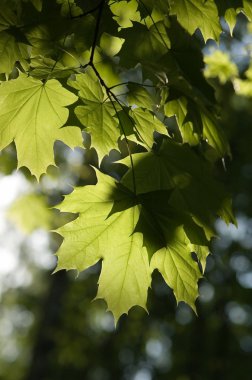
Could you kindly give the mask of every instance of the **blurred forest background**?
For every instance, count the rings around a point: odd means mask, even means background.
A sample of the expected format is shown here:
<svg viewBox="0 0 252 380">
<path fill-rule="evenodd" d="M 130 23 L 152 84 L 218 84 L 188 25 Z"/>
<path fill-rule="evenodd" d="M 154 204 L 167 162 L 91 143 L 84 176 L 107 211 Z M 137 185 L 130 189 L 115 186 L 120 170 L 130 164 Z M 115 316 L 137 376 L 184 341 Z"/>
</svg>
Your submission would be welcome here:
<svg viewBox="0 0 252 380">
<path fill-rule="evenodd" d="M 221 85 L 215 80 L 216 94 L 221 105 L 226 129 L 230 139 L 234 159 L 219 163 L 227 168 L 225 181 L 233 196 L 235 213 L 238 221 L 238 228 L 233 226 L 227 227 L 220 220 L 215 223 L 220 236 L 213 243 L 204 278 L 200 282 L 200 296 L 197 302 L 198 317 L 194 315 L 190 308 L 182 303 L 177 307 L 174 297 L 157 272 L 148 302 L 149 316 L 141 308 L 133 308 L 127 316 L 123 316 L 115 330 L 112 316 L 105 312 L 105 304 L 102 300 L 91 302 L 95 295 L 100 264 L 76 277 L 75 273 L 59 272 L 52 275 L 56 260 L 53 254 L 61 242 L 59 235 L 49 232 L 65 222 L 70 215 L 61 215 L 54 209 L 46 210 L 45 205 L 53 206 L 60 202 L 63 194 L 69 193 L 73 185 L 89 184 L 95 181 L 94 173 L 90 165 L 96 161 L 95 151 L 89 149 L 72 151 L 62 144 L 57 142 L 55 149 L 59 168 L 50 168 L 48 175 L 43 177 L 41 183 L 31 182 L 29 173 L 25 169 L 16 173 L 15 147 L 9 146 L 0 155 L 0 248 L 1 254 L 0 279 L 0 380 L 161 380 L 165 379 L 180 380 L 237 379 L 250 380 L 252 372 L 252 168 L 252 101 L 248 98 L 238 97 L 230 84 Z M 204 50 L 205 55 L 218 48 L 229 52 L 232 60 L 237 64 L 242 75 L 252 58 L 252 33 L 248 30 L 245 17 L 240 16 L 232 38 L 224 29 L 219 48 L 210 40 Z M 112 161 L 118 157 L 113 151 L 111 156 L 103 161 L 103 170 L 109 172 L 113 171 Z"/>
</svg>

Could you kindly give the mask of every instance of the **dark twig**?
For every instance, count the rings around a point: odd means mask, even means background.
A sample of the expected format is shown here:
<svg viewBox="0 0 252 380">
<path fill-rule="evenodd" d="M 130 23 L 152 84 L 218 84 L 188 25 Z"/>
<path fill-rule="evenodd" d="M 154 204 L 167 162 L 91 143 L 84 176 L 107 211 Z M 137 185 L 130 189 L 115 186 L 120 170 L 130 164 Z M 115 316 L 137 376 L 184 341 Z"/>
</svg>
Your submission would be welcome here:
<svg viewBox="0 0 252 380">
<path fill-rule="evenodd" d="M 93 62 L 90 62 L 89 65 L 93 70 L 99 80 L 101 85 L 105 90 L 108 97 L 112 104 L 112 105 L 118 117 L 118 112 L 114 104 L 114 101 L 124 110 L 121 104 L 115 95 L 111 90 L 106 84 L 98 71 L 95 66 Z M 121 122 L 119 116 L 118 119 L 124 136 L 131 163 L 132 170 L 133 184 L 133 188 L 135 196 L 136 194 L 136 181 L 135 177 L 134 164 L 131 151 L 130 150 L 129 140 L 128 139 L 124 128 Z"/>
<path fill-rule="evenodd" d="M 105 0 L 102 0 L 99 5 L 97 19 L 94 34 L 94 38 L 91 51 L 90 59 L 90 63 L 93 63 L 93 60 L 96 46 L 98 37 L 100 24 Z"/>
<path fill-rule="evenodd" d="M 156 88 L 167 87 L 167 85 L 161 85 L 163 86 L 158 85 L 154 85 L 146 84 L 130 81 L 126 82 L 122 82 L 112 86 L 109 88 L 112 89 L 120 86 L 127 85 L 134 85 L 143 87 Z"/>
<path fill-rule="evenodd" d="M 76 19 L 81 18 L 93 13 L 100 8 L 101 4 L 104 3 L 104 0 L 100 0 L 102 1 L 96 5 L 98 6 L 96 6 L 90 10 L 79 15 L 73 16 L 71 16 L 71 19 Z"/>
</svg>

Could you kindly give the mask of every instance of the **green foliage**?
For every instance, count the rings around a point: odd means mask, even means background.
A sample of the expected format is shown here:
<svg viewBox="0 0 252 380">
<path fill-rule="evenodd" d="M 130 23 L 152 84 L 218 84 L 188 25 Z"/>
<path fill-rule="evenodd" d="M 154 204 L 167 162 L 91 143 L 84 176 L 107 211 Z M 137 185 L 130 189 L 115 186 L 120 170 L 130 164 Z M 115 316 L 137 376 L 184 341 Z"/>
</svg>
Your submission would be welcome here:
<svg viewBox="0 0 252 380">
<path fill-rule="evenodd" d="M 207 66 L 205 70 L 205 76 L 208 78 L 214 77 L 218 77 L 221 83 L 224 84 L 229 80 L 233 78 L 234 77 L 238 76 L 238 69 L 236 65 L 230 61 L 229 55 L 226 53 L 216 50 L 214 53 L 209 56 L 205 56 L 205 62 Z"/>
<path fill-rule="evenodd" d="M 29 193 L 20 197 L 15 201 L 13 202 L 11 206 L 8 210 L 7 217 L 16 225 L 23 231 L 28 234 L 32 232 L 38 228 L 42 228 L 50 231 L 53 219 L 52 210 L 48 209 L 46 199 L 41 195 Z"/>
<path fill-rule="evenodd" d="M 217 167 L 221 178 L 223 174 L 218 164 L 230 151 L 228 140 L 223 129 L 214 90 L 202 75 L 204 64 L 201 52 L 203 40 L 213 39 L 218 43 L 221 31 L 220 16 L 225 17 L 232 32 L 236 16 L 241 11 L 251 20 L 251 6 L 249 1 L 179 0 L 155 1 L 151 0 L 95 1 L 36 0 L 28 1 L 14 0 L 0 4 L 0 21 L 1 82 L 0 91 L 0 149 L 4 149 L 14 140 L 17 149 L 18 167 L 26 166 L 37 179 L 46 172 L 49 165 L 54 165 L 54 143 L 58 139 L 72 148 L 82 145 L 81 128 L 91 137 L 91 146 L 97 151 L 98 163 L 96 170 L 97 184 L 75 188 L 58 207 L 60 211 L 78 214 L 75 220 L 61 227 L 57 232 L 65 238 L 57 253 L 58 263 L 57 269 L 75 269 L 80 272 L 102 260 L 102 266 L 97 297 L 105 299 L 116 320 L 134 305 L 146 307 L 148 289 L 151 285 L 151 272 L 157 269 L 172 289 L 178 302 L 185 301 L 195 310 L 195 301 L 198 295 L 197 283 L 204 273 L 210 241 L 214 234 L 214 223 L 217 215 L 227 223 L 234 222 L 230 200 L 220 180 L 216 179 Z M 244 95 L 251 95 L 239 81 L 237 68 L 229 61 L 224 53 L 218 52 L 206 59 L 207 66 L 205 73 L 207 78 L 218 77 L 222 83 L 232 80 Z M 121 153 L 121 160 L 112 164 L 114 179 L 110 170 L 104 175 L 104 163 L 114 149 Z M 251 81 L 250 68 L 246 76 Z"/>
<path fill-rule="evenodd" d="M 204 72 L 206 77 L 210 79 L 214 79 L 218 78 L 219 82 L 223 84 L 230 82 L 232 83 L 235 91 L 238 95 L 246 97 L 252 97 L 252 65 L 251 63 L 244 73 L 242 78 L 240 77 L 238 68 L 236 64 L 232 62 L 228 54 L 219 50 L 215 50 L 212 54 L 206 56 L 204 60 L 207 65 Z"/>
<path fill-rule="evenodd" d="M 221 29 L 218 16 L 218 12 L 216 4 L 214 0 L 203 1 L 201 0 L 178 0 L 180 1 L 171 0 L 170 3 L 171 10 L 171 14 L 176 16 L 180 24 L 192 35 L 198 27 L 201 31 L 205 41 L 210 38 L 218 41 L 221 31 Z"/>
</svg>

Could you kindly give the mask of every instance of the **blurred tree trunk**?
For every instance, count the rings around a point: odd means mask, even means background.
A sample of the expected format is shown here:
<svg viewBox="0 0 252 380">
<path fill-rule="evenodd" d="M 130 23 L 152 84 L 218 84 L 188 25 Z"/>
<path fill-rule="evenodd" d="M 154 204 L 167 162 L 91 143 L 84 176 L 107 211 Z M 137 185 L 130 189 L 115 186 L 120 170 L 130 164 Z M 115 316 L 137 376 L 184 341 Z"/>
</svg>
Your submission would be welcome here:
<svg viewBox="0 0 252 380">
<path fill-rule="evenodd" d="M 49 284 L 49 289 L 41 306 L 40 321 L 37 327 L 37 334 L 31 358 L 31 363 L 27 375 L 24 380 L 43 380 L 47 379 L 50 372 L 51 362 L 51 354 L 54 349 L 55 341 L 53 333 L 59 325 L 64 299 L 64 295 L 68 287 L 69 280 L 65 271 L 61 271 L 53 275 Z"/>
</svg>

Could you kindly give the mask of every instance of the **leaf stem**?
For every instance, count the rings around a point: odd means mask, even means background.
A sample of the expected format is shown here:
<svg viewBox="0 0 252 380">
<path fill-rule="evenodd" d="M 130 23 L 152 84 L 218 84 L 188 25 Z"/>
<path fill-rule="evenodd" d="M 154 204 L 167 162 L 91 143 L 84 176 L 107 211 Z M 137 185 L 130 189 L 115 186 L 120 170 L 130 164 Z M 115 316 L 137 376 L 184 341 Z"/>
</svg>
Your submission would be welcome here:
<svg viewBox="0 0 252 380">
<path fill-rule="evenodd" d="M 159 86 L 155 85 L 145 84 L 132 81 L 127 81 L 129 82 L 125 82 L 119 83 L 110 87 L 110 89 L 112 89 L 120 86 L 127 85 L 133 85 L 152 88 L 160 87 L 158 88 L 162 87 L 166 87 L 166 85 Z"/>
<path fill-rule="evenodd" d="M 93 70 L 99 80 L 101 84 L 104 88 L 108 97 L 109 98 L 116 113 L 118 116 L 118 112 L 114 104 L 114 101 L 119 104 L 119 106 L 123 108 L 116 96 L 106 84 L 98 71 L 95 66 L 93 62 L 90 62 L 89 65 Z M 129 140 L 128 139 L 124 128 L 121 122 L 119 116 L 118 118 L 125 140 L 130 159 L 132 171 L 133 187 L 134 192 L 135 196 L 137 195 L 136 188 L 136 180 L 135 175 L 134 164 L 131 151 L 130 150 Z"/>
</svg>

